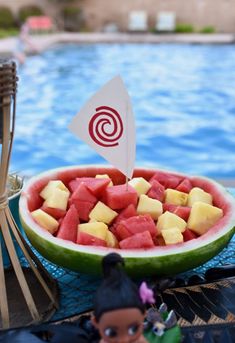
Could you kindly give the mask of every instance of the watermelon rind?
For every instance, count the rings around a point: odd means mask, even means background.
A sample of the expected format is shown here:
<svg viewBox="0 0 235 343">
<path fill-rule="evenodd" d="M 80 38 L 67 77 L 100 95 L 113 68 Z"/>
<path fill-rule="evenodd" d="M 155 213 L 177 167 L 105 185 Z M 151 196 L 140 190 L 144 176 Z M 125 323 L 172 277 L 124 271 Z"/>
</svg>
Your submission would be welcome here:
<svg viewBox="0 0 235 343">
<path fill-rule="evenodd" d="M 211 259 L 221 251 L 228 243 L 235 232 L 235 200 L 231 194 L 221 185 L 213 180 L 204 177 L 192 176 L 176 173 L 174 174 L 179 176 L 188 177 L 192 180 L 198 180 L 215 188 L 217 193 L 228 207 L 225 215 L 218 224 L 201 237 L 190 241 L 172 246 L 157 247 L 146 249 L 125 249 L 125 250 L 102 247 L 88 246 L 81 245 L 52 236 L 49 232 L 40 227 L 33 219 L 28 208 L 28 190 L 35 184 L 44 178 L 48 180 L 52 179 L 56 179 L 61 172 L 76 173 L 76 170 L 92 170 L 93 167 L 95 172 L 102 169 L 105 175 L 114 168 L 104 166 L 78 166 L 64 167 L 50 170 L 40 174 L 30 179 L 24 187 L 19 202 L 19 210 L 22 226 L 30 242 L 40 253 L 44 257 L 57 265 L 79 272 L 93 274 L 101 274 L 101 261 L 104 255 L 116 250 L 125 260 L 125 267 L 129 275 L 138 277 L 154 275 L 168 276 L 183 272 L 199 266 Z M 158 170 L 150 168 L 146 170 L 155 172 Z"/>
</svg>

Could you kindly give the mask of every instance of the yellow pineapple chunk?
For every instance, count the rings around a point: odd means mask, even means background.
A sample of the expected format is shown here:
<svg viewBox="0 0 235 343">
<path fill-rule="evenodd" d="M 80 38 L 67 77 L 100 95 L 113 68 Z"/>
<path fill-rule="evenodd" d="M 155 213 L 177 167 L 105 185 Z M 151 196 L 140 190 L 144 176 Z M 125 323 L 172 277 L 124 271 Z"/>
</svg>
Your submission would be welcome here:
<svg viewBox="0 0 235 343">
<path fill-rule="evenodd" d="M 113 220 L 118 214 L 117 212 L 113 210 L 109 207 L 100 201 L 99 201 L 92 210 L 89 215 L 89 218 L 94 220 L 108 224 L 110 224 Z"/>
<path fill-rule="evenodd" d="M 47 197 L 43 204 L 45 206 L 51 207 L 53 208 L 57 208 L 62 210 L 66 210 L 67 208 L 68 200 L 70 192 L 65 191 L 58 188 L 54 188 L 50 195 L 50 196 Z"/>
<path fill-rule="evenodd" d="M 200 235 L 202 235 L 208 231 L 223 215 L 223 211 L 219 208 L 203 202 L 195 202 L 192 207 L 188 221 L 188 228 Z"/>
<path fill-rule="evenodd" d="M 172 189 L 169 188 L 165 190 L 165 201 L 163 202 L 180 206 L 186 206 L 188 197 L 188 195 L 189 194 Z"/>
<path fill-rule="evenodd" d="M 176 244 L 178 243 L 182 243 L 184 241 L 183 236 L 179 228 L 175 227 L 168 229 L 162 231 L 162 236 L 164 240 L 166 245 Z"/>
<path fill-rule="evenodd" d="M 95 178 L 104 179 L 102 178 L 106 179 L 106 178 L 110 179 L 111 178 L 107 175 L 109 174 L 97 174 L 95 177 Z M 108 185 L 108 187 L 113 186 L 113 182 L 111 180 Z"/>
<path fill-rule="evenodd" d="M 87 222 L 89 223 L 93 223 L 98 221 L 94 219 L 91 219 Z"/>
<path fill-rule="evenodd" d="M 142 194 L 146 194 L 151 187 L 151 184 L 148 182 L 142 177 L 137 177 L 132 179 L 127 183 L 130 185 L 135 189 L 139 196 Z"/>
<path fill-rule="evenodd" d="M 32 216 L 37 223 L 52 234 L 57 231 L 59 225 L 58 221 L 48 214 L 42 210 L 40 209 L 38 209 L 32 212 L 31 213 Z"/>
<path fill-rule="evenodd" d="M 159 200 L 153 199 L 149 197 L 146 195 L 142 194 L 140 196 L 137 208 L 137 213 L 141 215 L 144 214 L 149 214 L 152 218 L 153 220 L 157 220 L 160 215 L 162 214 L 163 210 L 162 204 Z"/>
<path fill-rule="evenodd" d="M 186 228 L 187 224 L 184 220 L 175 214 L 168 211 L 166 211 L 159 217 L 156 225 L 158 230 L 162 231 L 163 230 L 171 229 L 176 227 L 177 228 L 182 232 L 184 232 Z"/>
<path fill-rule="evenodd" d="M 213 202 L 212 196 L 210 193 L 206 192 L 202 189 L 198 187 L 193 187 L 195 188 L 192 188 L 188 195 L 188 199 L 187 206 L 189 206 L 191 207 L 194 203 L 199 201 L 200 202 L 206 203 L 212 205 L 212 200 Z"/>
<path fill-rule="evenodd" d="M 116 238 L 112 232 L 108 230 L 107 231 L 106 239 L 107 245 L 107 246 L 113 248 L 117 248 L 118 246 L 118 242 Z"/>
<path fill-rule="evenodd" d="M 59 189 L 66 192 L 70 193 L 68 189 L 64 184 L 62 181 L 58 180 L 52 180 L 48 182 L 48 183 L 43 189 L 40 193 L 40 195 L 44 200 L 48 198 L 53 193 L 54 189 Z"/>
<path fill-rule="evenodd" d="M 101 222 L 94 222 L 90 223 L 78 224 L 78 231 L 86 233 L 106 241 L 106 237 L 108 229 L 108 227 L 105 223 Z"/>
</svg>

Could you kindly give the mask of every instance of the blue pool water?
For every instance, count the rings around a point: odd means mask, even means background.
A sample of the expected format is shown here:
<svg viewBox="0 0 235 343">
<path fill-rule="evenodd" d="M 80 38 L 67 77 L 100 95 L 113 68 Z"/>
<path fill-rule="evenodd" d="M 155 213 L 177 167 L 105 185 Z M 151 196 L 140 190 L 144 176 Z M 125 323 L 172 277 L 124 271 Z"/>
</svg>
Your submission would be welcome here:
<svg viewBox="0 0 235 343">
<path fill-rule="evenodd" d="M 109 45 L 99 44 L 95 45 L 61 45 L 49 50 L 38 56 L 29 57 L 24 65 L 19 68 L 19 89 L 18 93 L 16 130 L 10 169 L 28 175 L 33 175 L 45 170 L 67 165 L 95 163 L 107 163 L 80 140 L 72 135 L 67 127 L 71 120 L 88 98 L 113 76 L 120 74 L 123 78 L 131 96 L 136 120 L 137 138 L 137 146 L 136 165 L 153 166 L 194 174 L 206 175 L 211 177 L 226 178 L 235 177 L 235 45 L 150 45 L 113 44 Z"/>
</svg>

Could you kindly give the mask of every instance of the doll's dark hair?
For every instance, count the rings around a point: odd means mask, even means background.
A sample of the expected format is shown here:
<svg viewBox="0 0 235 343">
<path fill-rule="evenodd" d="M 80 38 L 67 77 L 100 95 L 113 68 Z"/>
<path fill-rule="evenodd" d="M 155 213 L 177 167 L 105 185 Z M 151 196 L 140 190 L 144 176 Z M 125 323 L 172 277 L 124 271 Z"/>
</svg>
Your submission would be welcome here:
<svg viewBox="0 0 235 343">
<path fill-rule="evenodd" d="M 119 254 L 115 253 L 110 253 L 104 257 L 102 263 L 104 279 L 97 291 L 95 296 L 94 303 L 94 315 L 97 321 L 98 321 L 105 312 L 126 308 L 138 308 L 143 314 L 145 311 L 145 307 L 140 297 L 138 288 L 136 284 L 128 277 L 123 268 L 124 264 L 124 260 Z"/>
</svg>

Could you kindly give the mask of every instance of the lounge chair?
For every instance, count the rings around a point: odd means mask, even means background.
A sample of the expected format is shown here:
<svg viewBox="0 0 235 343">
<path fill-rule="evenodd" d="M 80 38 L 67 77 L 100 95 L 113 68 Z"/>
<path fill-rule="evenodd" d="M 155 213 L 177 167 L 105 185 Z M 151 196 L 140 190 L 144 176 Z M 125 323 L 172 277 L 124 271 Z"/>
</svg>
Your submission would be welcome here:
<svg viewBox="0 0 235 343">
<path fill-rule="evenodd" d="M 144 32 L 148 30 L 147 17 L 147 13 L 144 11 L 133 11 L 129 13 L 128 29 L 129 31 L 140 32 Z"/>
<path fill-rule="evenodd" d="M 102 30 L 103 32 L 108 33 L 115 33 L 119 32 L 119 30 L 117 24 L 113 22 L 114 23 L 110 22 L 112 23 L 108 23 L 105 25 L 104 26 Z"/>
<path fill-rule="evenodd" d="M 156 25 L 155 27 L 156 31 L 163 32 L 171 32 L 175 31 L 176 21 L 176 17 L 174 12 L 159 12 L 157 16 Z"/>
<path fill-rule="evenodd" d="M 54 24 L 52 19 L 48 16 L 31 16 L 27 18 L 26 23 L 31 33 L 50 32 L 54 30 Z"/>
</svg>

